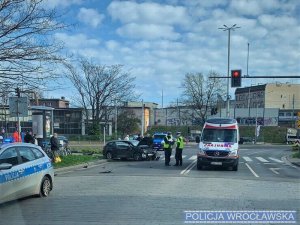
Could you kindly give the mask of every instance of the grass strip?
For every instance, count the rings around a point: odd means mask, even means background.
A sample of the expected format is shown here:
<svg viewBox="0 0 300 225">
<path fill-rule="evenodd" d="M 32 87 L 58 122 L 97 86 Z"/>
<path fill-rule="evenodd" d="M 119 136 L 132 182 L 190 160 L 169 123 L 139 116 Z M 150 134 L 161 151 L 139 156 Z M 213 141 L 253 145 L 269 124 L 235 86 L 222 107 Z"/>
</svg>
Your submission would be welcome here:
<svg viewBox="0 0 300 225">
<path fill-rule="evenodd" d="M 54 168 L 60 168 L 65 167 L 72 166 L 84 163 L 91 162 L 97 160 L 102 159 L 102 156 L 83 155 L 82 155 L 69 155 L 65 156 L 61 156 L 61 159 L 62 161 L 58 163 L 54 163 Z"/>
</svg>

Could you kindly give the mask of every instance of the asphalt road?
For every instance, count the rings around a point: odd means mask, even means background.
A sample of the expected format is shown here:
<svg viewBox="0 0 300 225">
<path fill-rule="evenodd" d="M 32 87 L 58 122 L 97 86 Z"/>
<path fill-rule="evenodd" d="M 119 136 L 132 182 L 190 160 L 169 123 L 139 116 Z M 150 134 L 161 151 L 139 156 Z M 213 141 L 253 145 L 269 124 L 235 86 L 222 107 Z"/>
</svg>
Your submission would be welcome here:
<svg viewBox="0 0 300 225">
<path fill-rule="evenodd" d="M 218 168 L 208 168 L 204 170 L 198 171 L 195 164 L 197 149 L 197 145 L 189 145 L 184 149 L 183 158 L 184 162 L 182 167 L 164 167 L 163 155 L 159 161 L 144 161 L 140 162 L 115 160 L 71 171 L 59 172 L 55 179 L 55 187 L 49 198 L 30 198 L 5 204 L 0 206 L 0 224 L 20 224 L 24 225 L 47 224 L 79 225 L 118 224 L 122 225 L 131 224 L 184 224 L 184 211 L 189 210 L 295 210 L 299 212 L 300 206 L 300 169 L 286 162 L 282 157 L 290 153 L 286 146 L 258 145 L 241 145 L 239 171 L 234 171 Z M 175 163 L 172 157 L 171 165 Z"/>
</svg>

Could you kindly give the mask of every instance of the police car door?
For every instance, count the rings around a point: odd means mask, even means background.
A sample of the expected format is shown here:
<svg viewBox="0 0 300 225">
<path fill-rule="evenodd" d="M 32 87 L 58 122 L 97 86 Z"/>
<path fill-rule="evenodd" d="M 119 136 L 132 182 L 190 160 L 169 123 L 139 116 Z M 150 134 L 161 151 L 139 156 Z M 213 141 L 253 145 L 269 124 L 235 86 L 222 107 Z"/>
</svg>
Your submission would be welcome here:
<svg viewBox="0 0 300 225">
<path fill-rule="evenodd" d="M 18 152 L 21 159 L 21 163 L 23 171 L 22 184 L 23 188 L 22 193 L 23 195 L 27 195 L 34 194 L 36 187 L 38 186 L 42 179 L 42 159 L 36 159 L 35 155 L 33 152 L 31 147 L 23 146 L 18 146 L 16 148 Z"/>
<path fill-rule="evenodd" d="M 1 184 L 0 192 L 0 196 L 1 200 L 0 201 L 7 201 L 12 200 L 18 198 L 20 193 L 23 188 L 23 185 L 20 178 L 22 177 L 23 168 L 22 167 L 19 163 L 19 158 L 16 150 L 15 147 L 11 147 L 6 149 L 0 154 L 0 163 L 8 163 L 12 165 L 13 166 L 9 169 L 1 170 L 0 173 L 0 186 Z"/>
</svg>

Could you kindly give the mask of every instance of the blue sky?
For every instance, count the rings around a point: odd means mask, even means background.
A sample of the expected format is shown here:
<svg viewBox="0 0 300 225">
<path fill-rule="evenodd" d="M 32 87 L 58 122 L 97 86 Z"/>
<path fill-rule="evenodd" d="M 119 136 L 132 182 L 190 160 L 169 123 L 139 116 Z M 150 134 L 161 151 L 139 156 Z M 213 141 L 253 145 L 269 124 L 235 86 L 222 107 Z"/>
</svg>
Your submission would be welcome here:
<svg viewBox="0 0 300 225">
<path fill-rule="evenodd" d="M 56 39 L 65 43 L 66 51 L 75 55 L 91 58 L 96 62 L 107 65 L 122 64 L 136 77 L 136 92 L 140 93 L 142 100 L 161 104 L 162 88 L 164 93 L 164 104 L 175 102 L 181 93 L 180 85 L 186 73 L 193 72 L 199 72 L 206 74 L 212 70 L 222 75 L 227 75 L 227 43 L 228 33 L 217 29 L 224 24 L 228 26 L 235 24 L 241 28 L 231 32 L 231 69 L 241 69 L 245 75 L 247 68 L 247 48 L 248 42 L 250 47 L 249 58 L 249 75 L 300 75 L 300 1 L 296 0 L 185 0 L 146 1 L 70 0 L 47 0 L 45 6 L 65 13 L 63 19 L 69 24 L 74 24 L 68 30 L 60 31 L 53 35 Z M 281 82 L 300 83 L 299 80 L 283 79 L 243 79 L 243 86 L 246 86 L 269 82 Z M 68 88 L 59 92 L 47 92 L 48 97 L 57 97 L 64 96 L 71 99 L 72 93 L 71 83 L 66 83 Z M 235 91 L 231 87 L 230 92 L 233 97 Z"/>
</svg>

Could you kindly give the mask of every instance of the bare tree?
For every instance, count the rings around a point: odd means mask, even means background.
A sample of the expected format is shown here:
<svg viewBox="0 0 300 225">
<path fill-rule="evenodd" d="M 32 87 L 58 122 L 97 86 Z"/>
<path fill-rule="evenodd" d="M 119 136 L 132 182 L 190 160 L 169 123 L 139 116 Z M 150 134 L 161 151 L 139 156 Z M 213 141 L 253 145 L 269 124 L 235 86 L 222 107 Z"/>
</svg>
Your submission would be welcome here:
<svg viewBox="0 0 300 225">
<path fill-rule="evenodd" d="M 0 82 L 5 84 L 9 87 L 22 84 L 24 86 L 37 87 L 47 79 L 53 77 L 54 65 L 63 59 L 57 54 L 62 46 L 53 39 L 51 35 L 53 32 L 66 27 L 63 23 L 58 22 L 59 16 L 53 8 L 51 10 L 44 8 L 43 0 L 0 0 Z"/>
<path fill-rule="evenodd" d="M 183 103 L 193 109 L 195 114 L 200 118 L 202 122 L 204 122 L 211 107 L 215 107 L 217 104 L 218 95 L 224 95 L 225 91 L 224 84 L 223 80 L 216 78 L 208 78 L 211 76 L 219 76 L 215 72 L 211 71 L 206 77 L 201 73 L 190 73 L 186 74 L 181 86 L 183 89 L 182 99 L 182 103 Z"/>
<path fill-rule="evenodd" d="M 134 89 L 135 87 L 134 83 L 135 77 L 133 77 L 127 72 L 123 72 L 123 65 L 115 65 L 109 66 L 101 65 L 97 65 L 85 59 L 81 59 L 78 66 L 69 64 L 66 64 L 67 70 L 68 71 L 67 75 L 77 91 L 77 103 L 84 108 L 85 114 L 88 119 L 92 121 L 94 128 L 98 126 L 101 121 L 107 121 L 108 117 L 114 109 L 115 104 L 118 104 L 135 99 Z"/>
</svg>

